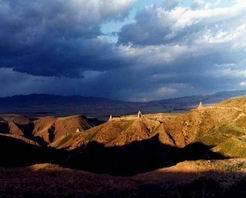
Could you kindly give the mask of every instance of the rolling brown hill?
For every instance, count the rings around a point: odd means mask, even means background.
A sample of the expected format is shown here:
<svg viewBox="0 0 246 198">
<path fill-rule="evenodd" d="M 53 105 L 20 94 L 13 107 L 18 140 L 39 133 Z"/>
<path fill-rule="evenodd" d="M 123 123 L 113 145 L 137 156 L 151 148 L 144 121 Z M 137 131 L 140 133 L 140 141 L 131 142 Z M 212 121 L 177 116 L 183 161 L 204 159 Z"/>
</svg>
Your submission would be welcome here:
<svg viewBox="0 0 246 198">
<path fill-rule="evenodd" d="M 147 114 L 140 117 L 136 115 L 117 117 L 113 118 L 102 124 L 91 128 L 82 133 L 73 133 L 52 143 L 51 146 L 56 148 L 69 150 L 73 153 L 66 164 L 75 168 L 80 168 L 94 172 L 107 173 L 119 175 L 125 175 L 138 173 L 153 170 L 165 166 L 169 166 L 181 161 L 199 159 L 216 159 L 236 157 L 243 157 L 246 155 L 244 150 L 246 143 L 245 119 L 244 115 L 245 111 L 244 106 L 246 103 L 246 98 L 237 98 L 209 106 L 200 106 L 186 113 L 167 114 L 163 113 L 159 114 Z M 100 164 L 99 168 L 96 164 Z"/>
<path fill-rule="evenodd" d="M 53 117 L 53 116 L 30 119 L 25 117 L 3 117 L 0 122 L 0 126 L 2 131 L 15 137 L 21 137 L 29 139 L 41 145 L 69 151 L 69 160 L 65 160 L 63 165 L 78 168 L 84 168 L 91 171 L 96 171 L 104 173 L 110 172 L 113 174 L 133 174 L 138 172 L 142 172 L 169 165 L 183 160 L 220 158 L 225 157 L 244 157 L 245 153 L 241 148 L 244 148 L 245 140 L 245 111 L 246 97 L 230 99 L 217 104 L 206 106 L 200 105 L 189 112 L 181 113 L 170 113 L 148 114 L 140 116 L 134 115 L 115 117 L 100 125 L 96 120 L 89 119 L 83 116 Z M 128 166 L 128 164 L 134 161 L 134 166 Z M 127 168 L 121 172 L 125 164 Z M 145 168 L 141 168 L 142 164 L 145 164 Z M 218 152 L 218 156 L 213 154 Z M 102 165 L 98 168 L 98 164 Z"/>
<path fill-rule="evenodd" d="M 246 98 L 237 98 L 213 105 L 207 106 L 202 106 L 185 113 L 173 114 L 147 114 L 140 118 L 136 116 L 126 116 L 114 118 L 101 125 L 91 128 L 80 135 L 75 133 L 66 139 L 60 139 L 52 144 L 56 147 L 59 145 L 59 149 L 63 147 L 62 142 L 66 148 L 74 149 L 78 146 L 94 142 L 108 146 L 122 146 L 134 142 L 152 138 L 154 135 L 158 135 L 161 143 L 182 148 L 192 143 L 196 142 L 198 137 L 204 136 L 213 129 L 225 125 L 237 125 L 238 127 L 245 128 L 245 124 L 246 112 L 244 106 L 246 103 Z M 70 139 L 76 140 L 74 142 Z"/>
<path fill-rule="evenodd" d="M 16 138 L 26 138 L 34 141 L 42 145 L 48 145 L 53 142 L 61 138 L 65 137 L 69 135 L 77 132 L 81 133 L 90 128 L 101 122 L 95 119 L 89 119 L 83 116 L 78 115 L 63 117 L 57 117 L 51 116 L 36 118 L 31 119 L 27 117 L 19 115 L 2 115 L 0 122 L 0 133 L 7 134 L 11 135 Z"/>
<path fill-rule="evenodd" d="M 94 126 L 94 123 L 89 121 L 86 117 L 77 115 L 76 116 L 60 117 L 43 117 L 35 121 L 34 122 L 34 126 L 33 135 L 37 137 L 41 137 L 43 140 L 49 144 L 59 139 L 67 136 L 72 133 L 81 132 L 82 132 Z"/>
</svg>

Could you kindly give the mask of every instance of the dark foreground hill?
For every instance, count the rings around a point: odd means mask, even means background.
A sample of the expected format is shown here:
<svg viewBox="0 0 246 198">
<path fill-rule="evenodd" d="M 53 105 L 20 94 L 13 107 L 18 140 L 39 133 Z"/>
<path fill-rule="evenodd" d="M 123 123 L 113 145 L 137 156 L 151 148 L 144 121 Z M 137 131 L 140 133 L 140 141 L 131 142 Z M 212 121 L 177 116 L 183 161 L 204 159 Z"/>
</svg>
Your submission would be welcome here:
<svg viewBox="0 0 246 198">
<path fill-rule="evenodd" d="M 10 198 L 15 197 L 39 197 L 57 197 L 62 198 L 73 197 L 77 198 L 92 197 L 101 197 L 105 198 L 112 197 L 122 198 L 163 197 L 175 198 L 178 197 L 209 198 L 213 197 L 226 198 L 237 197 L 242 198 L 246 197 L 245 185 L 246 179 L 245 159 L 236 159 L 234 160 L 222 160 L 212 161 L 202 160 L 190 162 L 182 162 L 173 167 L 160 169 L 148 173 L 127 177 L 118 177 L 102 174 L 92 174 L 84 171 L 65 168 L 51 164 L 38 164 L 26 167 L 12 168 L 0 168 L 0 197 Z"/>
</svg>

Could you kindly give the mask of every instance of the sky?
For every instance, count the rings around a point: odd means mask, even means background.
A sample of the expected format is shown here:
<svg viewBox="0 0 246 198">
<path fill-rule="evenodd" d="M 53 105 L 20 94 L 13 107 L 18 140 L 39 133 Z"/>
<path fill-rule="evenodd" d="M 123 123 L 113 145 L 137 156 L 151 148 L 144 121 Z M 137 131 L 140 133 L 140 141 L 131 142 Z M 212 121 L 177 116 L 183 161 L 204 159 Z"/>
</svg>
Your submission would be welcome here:
<svg viewBox="0 0 246 198">
<path fill-rule="evenodd" d="M 63 95 L 77 95 L 103 97 L 131 101 L 146 101 L 192 95 L 213 93 L 218 91 L 246 89 L 246 0 L 68 0 L 0 0 L 0 97 L 24 94 L 41 93 Z"/>
</svg>

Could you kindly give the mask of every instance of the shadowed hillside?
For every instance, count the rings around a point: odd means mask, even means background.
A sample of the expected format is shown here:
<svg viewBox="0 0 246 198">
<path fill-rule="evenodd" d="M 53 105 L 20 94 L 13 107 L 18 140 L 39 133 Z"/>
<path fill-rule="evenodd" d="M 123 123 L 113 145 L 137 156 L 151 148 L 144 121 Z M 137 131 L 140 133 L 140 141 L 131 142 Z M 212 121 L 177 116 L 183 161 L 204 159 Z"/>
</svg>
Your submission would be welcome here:
<svg viewBox="0 0 246 198">
<path fill-rule="evenodd" d="M 66 151 L 43 147 L 36 144 L 36 143 L 25 138 L 21 138 L 17 139 L 7 135 L 0 135 L 0 155 L 1 159 L 0 166 L 22 166 L 37 163 L 54 163 L 73 168 L 86 170 L 91 172 L 100 173 L 105 173 L 115 175 L 121 175 L 125 176 L 153 170 L 163 167 L 174 165 L 179 162 L 187 160 L 206 159 L 222 159 L 224 157 L 209 150 L 209 147 L 201 144 L 193 144 L 183 148 L 172 147 L 172 146 L 162 144 L 159 140 L 158 135 L 150 139 L 139 142 L 134 142 L 128 145 L 111 147 L 104 147 L 104 145 L 93 142 L 87 145 L 72 151 Z"/>
<path fill-rule="evenodd" d="M 84 147 L 71 151 L 70 155 L 65 165 L 74 168 L 80 169 L 87 170 L 91 172 L 102 173 L 106 173 L 114 175 L 133 175 L 138 173 L 145 172 L 157 169 L 163 167 L 172 166 L 179 162 L 187 160 L 208 159 L 223 159 L 224 157 L 209 150 L 209 147 L 204 145 L 200 143 L 196 143 L 189 145 L 184 148 L 179 148 L 163 144 L 159 140 L 158 134 L 157 135 L 149 139 L 131 143 L 123 146 L 106 147 L 102 144 L 99 144 L 95 142 L 91 142 Z"/>
<path fill-rule="evenodd" d="M 168 168 L 159 169 L 155 171 L 134 176 L 128 177 L 120 177 L 105 175 L 93 174 L 83 171 L 73 170 L 50 164 L 38 164 L 22 168 L 14 168 L 10 169 L 0 168 L 0 192 L 2 197 L 63 197 L 120 197 L 124 198 L 129 197 L 172 197 L 170 198 L 183 197 L 207 198 L 216 197 L 246 197 L 245 184 L 246 180 L 245 163 L 245 159 L 239 159 L 237 160 L 216 160 L 211 161 L 203 160 L 179 163 L 175 166 Z"/>
<path fill-rule="evenodd" d="M 20 166 L 29 165 L 37 163 L 59 163 L 60 159 L 58 158 L 64 157 L 65 152 L 64 154 L 62 151 L 57 151 L 53 149 L 47 148 L 42 147 L 38 145 L 33 141 L 29 140 L 25 138 L 18 138 L 18 139 L 11 136 L 5 135 L 0 135 L 0 166 L 10 167 L 15 166 Z"/>
</svg>

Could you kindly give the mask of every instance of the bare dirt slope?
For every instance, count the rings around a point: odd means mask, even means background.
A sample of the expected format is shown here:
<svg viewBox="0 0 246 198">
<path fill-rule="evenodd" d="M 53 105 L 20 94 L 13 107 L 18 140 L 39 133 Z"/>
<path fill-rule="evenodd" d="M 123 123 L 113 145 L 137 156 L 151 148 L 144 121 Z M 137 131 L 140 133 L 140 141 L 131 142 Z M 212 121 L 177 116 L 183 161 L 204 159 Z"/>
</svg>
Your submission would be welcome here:
<svg viewBox="0 0 246 198">
<path fill-rule="evenodd" d="M 74 149 L 78 146 L 84 145 L 90 142 L 95 142 L 109 146 L 119 146 L 129 144 L 136 141 L 139 141 L 151 138 L 155 135 L 158 134 L 161 143 L 182 148 L 194 142 L 198 141 L 198 137 L 204 136 L 209 133 L 214 129 L 226 125 L 235 125 L 243 129 L 246 128 L 245 122 L 246 116 L 246 111 L 244 107 L 246 103 L 246 98 L 237 98 L 214 105 L 208 106 L 202 106 L 185 113 L 179 114 L 153 114 L 145 115 L 139 119 L 137 116 L 127 116 L 114 118 L 103 124 L 85 131 L 85 134 L 80 136 L 75 133 L 76 138 L 72 136 L 68 137 L 53 144 L 54 146 L 59 145 L 60 148 L 65 147 L 70 149 Z M 71 141 L 71 139 L 75 139 L 75 141 Z"/>
<path fill-rule="evenodd" d="M 96 119 L 88 119 L 83 116 L 77 115 L 65 117 L 57 117 L 51 116 L 36 118 L 31 119 L 27 117 L 19 115 L 3 115 L 0 120 L 0 133 L 12 135 L 13 137 L 20 138 L 20 137 L 27 138 L 31 140 L 35 141 L 39 144 L 44 145 L 48 145 L 57 140 L 58 139 L 65 137 L 69 135 L 77 132 L 81 133 L 90 128 L 96 126 L 94 125 L 98 124 Z"/>
<path fill-rule="evenodd" d="M 41 137 L 45 142 L 50 143 L 54 142 L 55 141 L 72 133 L 81 132 L 94 126 L 93 123 L 89 123 L 86 117 L 77 115 L 76 116 L 62 117 L 43 117 L 39 119 L 34 122 L 34 126 L 33 135 Z"/>
</svg>

